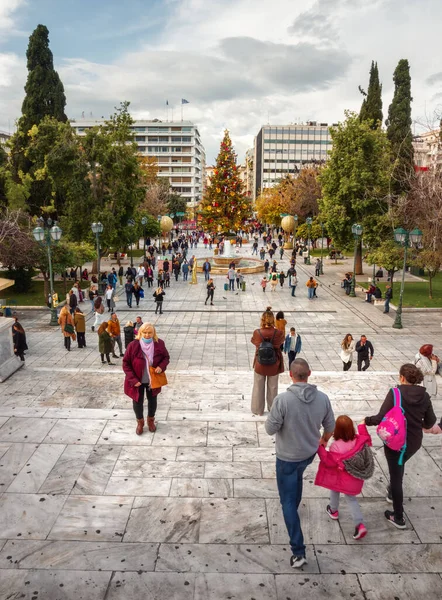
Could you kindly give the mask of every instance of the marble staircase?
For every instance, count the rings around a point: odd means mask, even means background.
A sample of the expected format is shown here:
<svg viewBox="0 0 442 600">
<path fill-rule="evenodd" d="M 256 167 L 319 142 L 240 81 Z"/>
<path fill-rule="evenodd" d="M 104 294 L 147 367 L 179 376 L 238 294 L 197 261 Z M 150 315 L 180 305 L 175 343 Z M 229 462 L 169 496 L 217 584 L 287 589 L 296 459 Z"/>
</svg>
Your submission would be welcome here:
<svg viewBox="0 0 442 600">
<path fill-rule="evenodd" d="M 250 397 L 253 375 L 250 371 L 168 371 L 169 385 L 159 397 L 158 432 L 135 436 L 135 419 L 129 402 L 122 392 L 122 372 L 107 368 L 25 368 L 0 387 L 0 598 L 102 600 L 162 599 L 187 600 L 290 600 L 321 598 L 367 600 L 440 599 L 442 586 L 442 436 L 425 436 L 423 449 L 407 464 L 404 489 L 407 530 L 397 531 L 384 520 L 387 469 L 381 445 L 373 432 L 376 468 L 374 477 L 365 484 L 360 502 L 369 534 L 359 542 L 352 540 L 353 526 L 344 498 L 339 523 L 326 516 L 327 491 L 314 485 L 317 461 L 306 470 L 300 513 L 308 549 L 308 564 L 298 573 L 289 566 L 290 551 L 276 488 L 274 442 L 264 431 L 264 419 L 250 414 Z M 356 421 L 378 410 L 389 388 L 396 383 L 396 374 L 388 372 L 349 372 L 315 372 L 310 380 L 329 395 L 336 415 L 347 413 Z M 287 373 L 280 377 L 280 392 L 290 384 Z M 442 415 L 442 399 L 435 399 L 436 414 Z"/>
</svg>

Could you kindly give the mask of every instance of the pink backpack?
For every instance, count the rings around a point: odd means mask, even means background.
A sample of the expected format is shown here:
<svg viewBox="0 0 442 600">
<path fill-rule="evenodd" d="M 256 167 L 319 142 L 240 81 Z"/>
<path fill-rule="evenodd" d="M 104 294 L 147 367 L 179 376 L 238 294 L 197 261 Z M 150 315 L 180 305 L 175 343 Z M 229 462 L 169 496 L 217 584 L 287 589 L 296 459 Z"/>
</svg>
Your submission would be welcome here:
<svg viewBox="0 0 442 600">
<path fill-rule="evenodd" d="M 387 447 L 394 451 L 400 452 L 399 465 L 403 465 L 403 458 L 407 446 L 406 442 L 407 430 L 406 418 L 401 403 L 401 394 L 399 388 L 392 388 L 394 400 L 394 407 L 388 411 L 377 428 L 377 434 Z"/>
</svg>

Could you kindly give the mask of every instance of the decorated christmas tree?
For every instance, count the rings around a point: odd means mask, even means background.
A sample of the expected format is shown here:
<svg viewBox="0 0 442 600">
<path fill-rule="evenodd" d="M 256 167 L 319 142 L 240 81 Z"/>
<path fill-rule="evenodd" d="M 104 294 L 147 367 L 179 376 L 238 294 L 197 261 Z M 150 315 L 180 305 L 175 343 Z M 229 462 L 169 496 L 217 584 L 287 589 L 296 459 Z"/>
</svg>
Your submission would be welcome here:
<svg viewBox="0 0 442 600">
<path fill-rule="evenodd" d="M 239 177 L 239 172 L 236 163 L 236 155 L 233 150 L 229 133 L 226 129 L 220 148 L 212 178 L 205 192 L 200 209 L 203 227 L 209 231 L 227 232 L 231 230 L 237 230 L 241 228 L 246 220 L 252 216 L 251 200 L 244 196 L 242 183 Z"/>
</svg>

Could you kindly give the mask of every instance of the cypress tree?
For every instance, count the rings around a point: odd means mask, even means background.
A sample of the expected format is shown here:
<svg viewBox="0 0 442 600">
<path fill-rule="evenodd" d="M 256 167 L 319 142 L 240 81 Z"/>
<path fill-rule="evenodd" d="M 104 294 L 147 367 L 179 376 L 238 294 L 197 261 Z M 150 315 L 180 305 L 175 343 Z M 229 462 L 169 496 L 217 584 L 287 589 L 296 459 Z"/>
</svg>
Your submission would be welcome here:
<svg viewBox="0 0 442 600">
<path fill-rule="evenodd" d="M 58 74 L 54 69 L 53 60 L 53 55 L 49 47 L 49 33 L 47 27 L 39 24 L 30 37 L 27 52 L 27 60 L 28 76 L 25 88 L 26 94 L 22 106 L 22 118 L 19 126 L 25 134 L 34 125 L 38 125 L 45 116 L 51 116 L 62 122 L 66 122 L 67 118 L 64 111 L 66 103 L 63 85 Z"/>
<path fill-rule="evenodd" d="M 393 80 L 395 85 L 395 89 L 393 99 L 388 111 L 388 117 L 386 121 L 387 129 L 387 136 L 390 142 L 394 164 L 393 177 L 393 188 L 396 194 L 400 194 L 409 190 L 410 180 L 414 173 L 414 154 L 412 142 L 411 119 L 411 81 L 409 64 L 407 59 L 401 59 L 398 64 L 394 72 Z"/>
<path fill-rule="evenodd" d="M 49 33 L 47 27 L 39 24 L 30 37 L 26 55 L 27 59 L 28 76 L 25 88 L 26 93 L 22 106 L 22 115 L 19 120 L 17 130 L 11 140 L 11 166 L 13 177 L 16 183 L 22 183 L 23 175 L 30 175 L 32 179 L 28 204 L 28 208 L 32 214 L 40 214 L 41 208 L 51 202 L 51 188 L 48 180 L 35 177 L 35 164 L 28 156 L 31 139 L 29 133 L 34 126 L 38 126 L 47 115 L 61 122 L 68 122 L 64 111 L 66 103 L 63 85 L 53 65 L 53 55 L 49 47 Z"/>
<path fill-rule="evenodd" d="M 379 81 L 379 75 L 377 63 L 372 61 L 370 72 L 369 84 L 367 94 L 360 88 L 361 93 L 363 93 L 365 97 L 361 106 L 360 117 L 361 121 L 371 121 L 372 123 L 371 127 L 374 129 L 381 126 L 383 118 L 382 105 L 382 86 Z"/>
</svg>

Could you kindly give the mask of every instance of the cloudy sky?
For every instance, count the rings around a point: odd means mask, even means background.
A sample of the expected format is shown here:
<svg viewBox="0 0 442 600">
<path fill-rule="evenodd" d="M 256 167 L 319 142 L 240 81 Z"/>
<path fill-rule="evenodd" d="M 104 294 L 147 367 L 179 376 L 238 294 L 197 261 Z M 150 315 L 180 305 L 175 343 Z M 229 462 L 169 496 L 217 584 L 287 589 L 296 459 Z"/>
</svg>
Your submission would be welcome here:
<svg viewBox="0 0 442 600">
<path fill-rule="evenodd" d="M 134 117 L 166 119 L 165 101 L 175 108 L 175 118 L 180 118 L 180 98 L 189 100 L 184 115 L 199 125 L 210 163 L 216 156 L 223 129 L 229 127 L 240 161 L 262 124 L 282 124 L 311 120 L 331 123 L 343 119 L 345 109 L 358 110 L 362 99 L 357 86 L 366 87 L 371 59 L 377 60 L 383 85 L 384 116 L 391 100 L 393 88 L 392 75 L 399 58 L 408 58 L 411 66 L 414 119 L 421 123 L 431 122 L 434 114 L 442 104 L 442 37 L 440 33 L 442 1 L 432 0 L 124 0 L 0 0 L 0 129 L 10 130 L 19 115 L 26 78 L 25 55 L 29 35 L 40 22 L 48 27 L 55 64 L 65 86 L 68 117 L 78 119 L 83 115 L 107 116 L 120 101 L 129 99 Z"/>
</svg>

